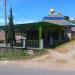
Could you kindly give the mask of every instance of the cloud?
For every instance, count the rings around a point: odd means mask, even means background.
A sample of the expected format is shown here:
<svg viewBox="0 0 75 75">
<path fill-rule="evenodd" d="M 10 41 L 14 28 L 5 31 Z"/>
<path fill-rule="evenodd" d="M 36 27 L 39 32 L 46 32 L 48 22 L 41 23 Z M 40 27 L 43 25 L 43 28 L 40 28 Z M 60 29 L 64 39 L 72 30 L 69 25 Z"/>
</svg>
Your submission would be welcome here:
<svg viewBox="0 0 75 75">
<path fill-rule="evenodd" d="M 4 25 L 4 19 L 2 18 L 0 18 L 0 26 Z"/>
<path fill-rule="evenodd" d="M 21 24 L 26 23 L 30 23 L 39 22 L 36 20 L 26 20 L 22 21 L 24 20 L 20 21 L 15 21 L 14 19 L 14 24 Z M 3 25 L 4 25 L 4 18 L 0 18 L 0 26 Z"/>
<path fill-rule="evenodd" d="M 31 23 L 38 22 L 38 20 L 23 20 L 25 21 L 21 20 L 23 21 L 14 21 L 15 24 L 19 24 L 26 23 Z"/>
<path fill-rule="evenodd" d="M 72 17 L 70 17 L 70 20 L 74 20 L 74 18 Z"/>
<path fill-rule="evenodd" d="M 2 18 L 0 18 L 0 22 L 4 22 L 4 19 Z"/>
<path fill-rule="evenodd" d="M 0 19 L 4 17 L 4 13 L 2 12 L 0 12 Z"/>
</svg>

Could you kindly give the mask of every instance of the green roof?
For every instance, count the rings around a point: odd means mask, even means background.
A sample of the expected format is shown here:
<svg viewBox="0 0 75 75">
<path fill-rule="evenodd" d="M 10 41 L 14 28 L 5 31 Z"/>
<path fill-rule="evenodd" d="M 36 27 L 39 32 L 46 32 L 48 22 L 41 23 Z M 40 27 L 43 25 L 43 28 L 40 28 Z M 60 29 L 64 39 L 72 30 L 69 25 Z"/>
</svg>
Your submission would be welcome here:
<svg viewBox="0 0 75 75">
<path fill-rule="evenodd" d="M 28 29 L 30 28 L 34 28 L 38 29 L 40 25 L 41 26 L 44 28 L 46 27 L 55 28 L 60 27 L 64 27 L 64 26 L 56 24 L 45 22 L 36 22 L 34 23 L 30 23 L 22 24 L 18 24 L 14 25 L 15 31 L 18 32 L 24 32 Z M 0 26 L 0 29 L 4 29 L 6 27 L 4 26 Z"/>
<path fill-rule="evenodd" d="M 38 26 L 42 26 L 43 28 L 48 27 L 54 28 L 61 27 L 65 27 L 63 26 L 51 23 L 45 22 L 38 22 L 34 23 L 30 23 L 22 24 L 17 24 L 14 26 L 17 32 L 19 30 L 23 32 L 30 28 L 36 28 L 36 29 L 40 27 Z"/>
<path fill-rule="evenodd" d="M 59 26 L 61 25 L 51 23 L 45 22 L 34 22 L 36 23 L 32 23 L 20 24 L 16 24 L 15 27 L 32 27 L 37 26 L 35 27 L 42 26 L 53 26 L 51 27 L 55 26 Z"/>
</svg>

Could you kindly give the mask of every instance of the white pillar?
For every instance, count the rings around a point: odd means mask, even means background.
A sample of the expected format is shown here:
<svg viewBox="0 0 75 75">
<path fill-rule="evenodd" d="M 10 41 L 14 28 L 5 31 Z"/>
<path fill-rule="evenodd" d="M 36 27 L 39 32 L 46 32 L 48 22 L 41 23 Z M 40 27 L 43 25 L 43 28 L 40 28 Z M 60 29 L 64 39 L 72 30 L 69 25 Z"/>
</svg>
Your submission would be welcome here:
<svg viewBox="0 0 75 75">
<path fill-rule="evenodd" d="M 43 49 L 43 39 L 40 40 L 40 46 L 41 44 L 40 49 Z"/>
<path fill-rule="evenodd" d="M 10 43 L 9 42 L 8 47 L 10 47 Z"/>
<path fill-rule="evenodd" d="M 67 35 L 70 41 L 72 38 L 72 36 L 70 32 L 68 33 L 67 34 Z"/>
<path fill-rule="evenodd" d="M 26 39 L 23 39 L 23 48 L 27 47 L 26 46 Z"/>
</svg>

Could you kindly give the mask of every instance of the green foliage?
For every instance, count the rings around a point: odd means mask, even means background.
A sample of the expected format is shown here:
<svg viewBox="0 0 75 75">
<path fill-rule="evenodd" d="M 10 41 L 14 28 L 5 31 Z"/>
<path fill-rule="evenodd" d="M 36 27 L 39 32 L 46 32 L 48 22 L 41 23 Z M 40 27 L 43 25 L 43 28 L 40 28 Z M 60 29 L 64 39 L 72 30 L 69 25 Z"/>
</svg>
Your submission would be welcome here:
<svg viewBox="0 0 75 75">
<path fill-rule="evenodd" d="M 6 29 L 6 36 L 7 34 L 6 39 L 7 43 L 11 43 L 10 44 L 12 47 L 15 42 L 16 44 L 15 35 L 14 26 L 13 22 L 12 9 L 11 7 L 10 13 L 8 26 L 7 24 Z"/>
<path fill-rule="evenodd" d="M 73 21 L 72 19 L 70 22 L 75 24 L 75 17 Z"/>
<path fill-rule="evenodd" d="M 14 50 L 12 51 L 11 49 L 10 51 L 4 52 L 5 51 L 1 52 L 0 53 L 0 60 L 13 60 L 24 59 L 28 56 L 27 53 L 27 51 L 25 50 L 18 50 L 20 51 Z"/>
<path fill-rule="evenodd" d="M 64 16 L 64 19 L 68 21 L 70 20 L 70 17 L 68 16 Z"/>
<path fill-rule="evenodd" d="M 26 49 L 18 50 L 13 49 L 12 51 L 11 49 L 9 50 L 5 51 L 7 50 L 3 51 L 0 51 L 0 60 L 19 60 L 30 59 L 34 58 L 38 56 L 40 56 L 44 54 L 48 53 L 48 50 L 35 50 L 33 54 L 29 54 Z"/>
<path fill-rule="evenodd" d="M 58 16 L 62 16 L 62 14 L 61 13 L 57 13 Z"/>
</svg>

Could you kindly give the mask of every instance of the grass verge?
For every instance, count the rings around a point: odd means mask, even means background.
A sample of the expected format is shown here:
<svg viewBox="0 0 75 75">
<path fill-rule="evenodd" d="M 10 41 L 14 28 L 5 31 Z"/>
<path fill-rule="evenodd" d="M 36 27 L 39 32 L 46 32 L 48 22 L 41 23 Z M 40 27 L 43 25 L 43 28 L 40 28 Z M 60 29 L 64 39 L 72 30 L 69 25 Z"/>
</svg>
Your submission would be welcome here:
<svg viewBox="0 0 75 75">
<path fill-rule="evenodd" d="M 18 50 L 20 51 L 14 50 L 9 50 L 11 51 L 3 52 L 5 51 L 1 52 L 0 53 L 0 60 L 22 60 L 36 58 L 34 57 L 40 56 L 47 53 L 49 51 L 45 50 L 35 50 L 33 54 L 28 54 L 27 50 Z"/>
</svg>

